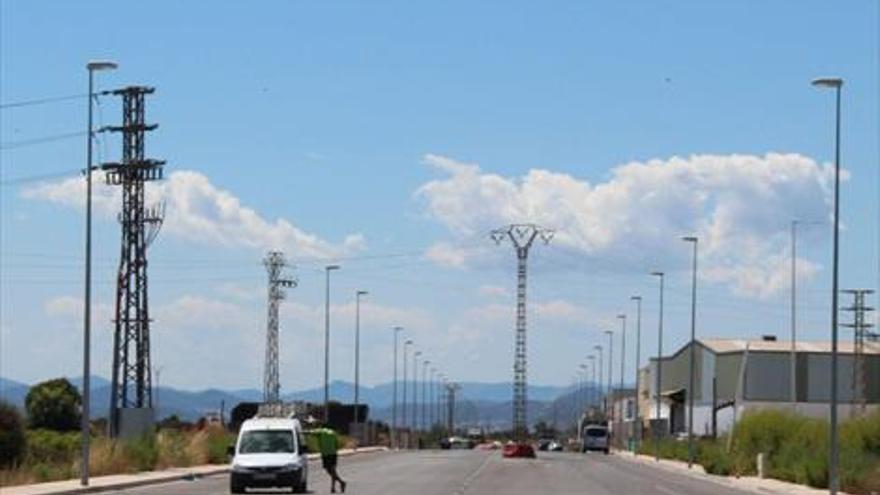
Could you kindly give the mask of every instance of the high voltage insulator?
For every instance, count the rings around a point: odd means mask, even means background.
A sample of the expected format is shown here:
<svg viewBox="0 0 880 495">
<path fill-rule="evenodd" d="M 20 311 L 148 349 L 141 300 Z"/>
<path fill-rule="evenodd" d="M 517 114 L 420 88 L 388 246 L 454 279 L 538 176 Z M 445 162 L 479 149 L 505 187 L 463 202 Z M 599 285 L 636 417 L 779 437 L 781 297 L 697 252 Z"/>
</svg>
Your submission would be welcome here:
<svg viewBox="0 0 880 495">
<path fill-rule="evenodd" d="M 853 373 L 853 396 L 855 406 L 851 413 L 864 415 L 866 411 L 869 376 L 869 368 L 865 353 L 865 341 L 877 342 L 879 334 L 868 331 L 874 326 L 866 321 L 866 313 L 874 310 L 874 308 L 866 306 L 865 296 L 871 294 L 875 291 L 868 289 L 853 289 L 841 291 L 853 295 L 853 305 L 841 310 L 853 312 L 853 323 L 840 325 L 844 327 L 853 328 L 854 332 Z"/>
<path fill-rule="evenodd" d="M 514 366 L 513 407 L 513 430 L 514 438 L 518 440 L 525 439 L 528 429 L 526 414 L 527 395 L 526 322 L 526 300 L 527 262 L 529 250 L 536 239 L 542 240 L 545 244 L 549 244 L 554 234 L 552 230 L 540 227 L 533 224 L 513 224 L 490 232 L 492 238 L 499 246 L 507 237 L 516 249 L 518 266 L 515 349 Z"/>
<path fill-rule="evenodd" d="M 120 186 L 122 190 L 122 207 L 119 215 L 122 237 L 116 296 L 111 394 L 110 433 L 114 436 L 138 432 L 152 416 L 133 412 L 130 420 L 126 417 L 131 409 L 151 410 L 152 406 L 151 368 L 147 273 L 147 247 L 155 239 L 164 218 L 164 204 L 147 208 L 145 204 L 145 182 L 162 179 L 163 161 L 145 158 L 145 135 L 159 126 L 145 124 L 145 96 L 154 92 L 154 87 L 130 86 L 111 93 L 122 97 L 123 111 L 123 125 L 105 128 L 110 131 L 122 133 L 123 149 L 121 163 L 104 163 L 101 168 L 106 172 L 106 184 Z"/>
<path fill-rule="evenodd" d="M 270 251 L 263 261 L 268 274 L 268 300 L 267 323 L 266 344 L 264 370 L 264 381 L 263 398 L 265 403 L 280 403 L 279 360 L 279 324 L 278 313 L 280 302 L 286 297 L 285 289 L 296 287 L 297 283 L 296 279 L 288 278 L 282 278 L 282 270 L 287 264 L 283 253 L 276 251 Z"/>
</svg>

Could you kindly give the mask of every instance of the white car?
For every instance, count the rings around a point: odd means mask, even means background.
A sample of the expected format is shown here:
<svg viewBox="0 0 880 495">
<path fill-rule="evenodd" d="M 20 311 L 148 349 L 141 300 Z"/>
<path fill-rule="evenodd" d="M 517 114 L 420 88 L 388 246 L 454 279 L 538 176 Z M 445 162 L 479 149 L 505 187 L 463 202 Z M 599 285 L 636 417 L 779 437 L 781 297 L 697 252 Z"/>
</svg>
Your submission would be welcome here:
<svg viewBox="0 0 880 495">
<path fill-rule="evenodd" d="M 283 418 L 254 418 L 243 422 L 235 447 L 230 451 L 233 456 L 230 478 L 230 493 L 244 493 L 246 488 L 251 487 L 267 488 L 272 487 L 292 489 L 294 493 L 303 493 L 307 492 L 308 476 L 307 447 L 299 420 Z"/>
<path fill-rule="evenodd" d="M 610 438 L 608 428 L 602 425 L 587 425 L 584 429 L 582 435 L 582 452 L 594 451 L 601 451 L 608 455 L 610 448 Z"/>
</svg>

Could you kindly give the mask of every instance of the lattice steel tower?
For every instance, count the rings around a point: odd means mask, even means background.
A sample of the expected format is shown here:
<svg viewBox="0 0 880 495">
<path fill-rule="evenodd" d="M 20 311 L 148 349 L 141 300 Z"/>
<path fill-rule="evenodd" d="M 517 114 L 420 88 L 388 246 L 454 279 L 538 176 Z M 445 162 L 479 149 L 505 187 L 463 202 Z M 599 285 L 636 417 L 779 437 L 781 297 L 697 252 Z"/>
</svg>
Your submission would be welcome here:
<svg viewBox="0 0 880 495">
<path fill-rule="evenodd" d="M 101 168 L 106 172 L 106 184 L 120 186 L 122 190 L 122 207 L 119 216 L 121 227 L 121 252 L 117 283 L 111 393 L 110 431 L 115 437 L 120 434 L 121 415 L 125 409 L 152 409 L 152 397 L 147 272 L 147 248 L 157 235 L 164 216 L 164 203 L 150 208 L 145 207 L 145 182 L 162 179 L 164 161 L 144 158 L 145 134 L 159 126 L 145 124 L 145 96 L 154 92 L 153 87 L 131 86 L 111 92 L 122 97 L 123 121 L 122 126 L 109 126 L 108 130 L 122 133 L 123 149 L 121 163 L 104 163 Z"/>
<path fill-rule="evenodd" d="M 268 305 L 266 343 L 264 370 L 264 380 L 263 398 L 266 403 L 280 403 L 279 360 L 279 322 L 278 315 L 280 302 L 286 297 L 285 289 L 296 287 L 298 281 L 288 278 L 282 278 L 282 272 L 287 263 L 283 254 L 278 251 L 270 251 L 263 261 L 268 273 Z"/>
<path fill-rule="evenodd" d="M 865 352 L 865 342 L 870 341 L 874 342 L 878 341 L 878 334 L 868 330 L 874 326 L 866 320 L 866 314 L 875 308 L 866 306 L 865 297 L 875 291 L 869 289 L 842 290 L 842 292 L 853 295 L 853 305 L 842 309 L 853 312 L 853 323 L 840 325 L 844 327 L 853 328 L 854 332 L 854 356 L 853 379 L 853 399 L 856 407 L 851 410 L 854 416 L 859 414 L 864 415 L 867 411 L 867 398 L 869 378 L 869 368 Z"/>
<path fill-rule="evenodd" d="M 508 237 L 516 250 L 518 279 L 517 285 L 516 328 L 514 368 L 513 401 L 513 432 L 515 439 L 520 440 L 524 439 L 528 430 L 526 414 L 527 394 L 526 314 L 527 261 L 529 251 L 535 239 L 541 239 L 545 244 L 549 243 L 553 236 L 553 231 L 531 224 L 514 224 L 491 231 L 491 238 L 499 245 Z"/>
</svg>

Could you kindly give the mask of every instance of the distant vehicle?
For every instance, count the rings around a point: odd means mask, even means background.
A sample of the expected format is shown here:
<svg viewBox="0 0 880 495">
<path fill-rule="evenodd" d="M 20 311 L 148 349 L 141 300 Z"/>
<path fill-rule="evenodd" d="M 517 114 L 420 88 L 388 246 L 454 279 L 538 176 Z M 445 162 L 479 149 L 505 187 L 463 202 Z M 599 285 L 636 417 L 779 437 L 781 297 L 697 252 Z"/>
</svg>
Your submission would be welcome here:
<svg viewBox="0 0 880 495">
<path fill-rule="evenodd" d="M 606 426 L 593 424 L 584 427 L 582 435 L 582 452 L 593 451 L 601 451 L 608 455 L 610 450 L 610 440 L 608 428 Z"/>
<path fill-rule="evenodd" d="M 506 458 L 535 458 L 536 454 L 534 449 L 531 444 L 525 443 L 521 443 L 507 442 L 502 449 L 502 456 Z"/>
<path fill-rule="evenodd" d="M 553 439 L 551 438 L 540 438 L 537 442 L 537 449 L 540 451 L 545 451 L 549 450 L 549 446 L 553 443 Z"/>
<path fill-rule="evenodd" d="M 558 452 L 563 451 L 563 446 L 560 442 L 552 441 L 548 446 L 547 450 L 550 451 L 554 452 Z"/>
<path fill-rule="evenodd" d="M 235 447 L 230 447 L 230 453 L 233 457 L 230 478 L 230 492 L 234 494 L 244 493 L 247 487 L 271 488 L 291 488 L 295 494 L 307 492 L 308 472 L 307 448 L 299 420 L 284 418 L 258 418 L 243 421 Z"/>
</svg>

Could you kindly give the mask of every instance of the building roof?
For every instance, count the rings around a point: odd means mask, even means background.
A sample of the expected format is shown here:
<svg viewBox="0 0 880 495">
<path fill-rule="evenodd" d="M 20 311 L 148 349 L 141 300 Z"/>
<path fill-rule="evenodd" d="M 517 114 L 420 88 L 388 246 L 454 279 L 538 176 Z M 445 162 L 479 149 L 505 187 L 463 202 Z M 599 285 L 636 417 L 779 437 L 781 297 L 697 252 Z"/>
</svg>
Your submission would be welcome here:
<svg viewBox="0 0 880 495">
<path fill-rule="evenodd" d="M 697 339 L 700 343 L 715 353 L 743 352 L 748 345 L 749 352 L 791 352 L 791 342 L 786 340 L 769 341 L 760 339 Z M 806 353 L 831 353 L 831 342 L 799 341 L 796 345 L 795 352 Z M 854 354 L 854 343 L 850 340 L 838 342 L 838 353 L 843 354 Z M 866 342 L 864 348 L 864 354 L 880 355 L 880 342 Z"/>
</svg>

